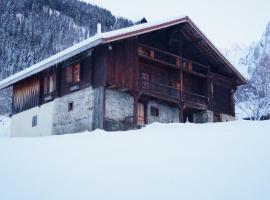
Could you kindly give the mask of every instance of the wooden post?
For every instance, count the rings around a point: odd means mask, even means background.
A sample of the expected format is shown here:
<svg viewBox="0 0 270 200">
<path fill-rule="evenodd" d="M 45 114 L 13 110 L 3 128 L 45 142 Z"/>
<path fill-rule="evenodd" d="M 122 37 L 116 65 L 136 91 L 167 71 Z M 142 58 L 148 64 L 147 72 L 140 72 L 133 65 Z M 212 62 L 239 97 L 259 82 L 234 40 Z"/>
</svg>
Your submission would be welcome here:
<svg viewBox="0 0 270 200">
<path fill-rule="evenodd" d="M 44 75 L 45 73 L 44 72 L 40 74 L 38 78 L 39 78 L 39 95 L 38 106 L 41 106 L 43 102 L 41 101 L 43 101 L 44 87 Z"/>
<path fill-rule="evenodd" d="M 182 104 L 183 100 L 183 95 L 182 97 L 183 89 L 183 76 L 182 67 L 181 65 L 180 72 L 180 101 Z"/>
<path fill-rule="evenodd" d="M 207 95 L 208 97 L 208 109 L 211 110 L 213 109 L 213 81 L 208 75 L 207 84 L 207 89 L 208 93 L 207 91 L 208 95 Z"/>
<path fill-rule="evenodd" d="M 236 117 L 235 116 L 235 103 L 234 94 L 236 89 L 234 90 L 233 88 L 231 91 L 231 100 L 230 104 L 231 106 L 231 110 L 232 116 Z"/>
<path fill-rule="evenodd" d="M 184 123 L 184 115 L 183 117 L 184 113 L 184 109 L 183 111 L 184 108 L 183 103 L 179 103 L 178 105 L 179 111 L 179 121 L 180 123 Z"/>
<path fill-rule="evenodd" d="M 137 94 L 133 95 L 134 99 L 134 103 L 133 114 L 134 118 L 133 121 L 135 126 L 138 125 L 138 104 L 139 96 L 140 95 Z"/>
</svg>

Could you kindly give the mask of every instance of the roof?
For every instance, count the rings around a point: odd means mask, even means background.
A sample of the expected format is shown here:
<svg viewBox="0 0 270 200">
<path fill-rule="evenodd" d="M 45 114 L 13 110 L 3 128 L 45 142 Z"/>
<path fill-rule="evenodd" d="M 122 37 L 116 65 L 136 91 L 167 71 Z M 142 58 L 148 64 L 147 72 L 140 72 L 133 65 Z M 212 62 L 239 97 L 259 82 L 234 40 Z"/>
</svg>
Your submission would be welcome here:
<svg viewBox="0 0 270 200">
<path fill-rule="evenodd" d="M 196 34 L 192 37 L 198 36 L 203 39 L 204 45 L 208 50 L 212 56 L 214 56 L 224 63 L 235 73 L 239 80 L 241 84 L 246 82 L 245 78 L 237 71 L 234 67 L 217 49 L 206 37 L 190 19 L 189 17 L 185 16 L 181 16 L 156 22 L 146 23 L 141 24 L 130 27 L 108 32 L 98 34 L 83 41 L 54 55 L 36 64 L 5 79 L 0 82 L 0 89 L 3 89 L 12 85 L 24 79 L 40 72 L 48 68 L 64 61 L 78 54 L 102 44 L 104 44 L 116 41 L 135 36 L 162 29 L 184 23 L 188 24 L 189 30 L 187 28 L 187 33 L 191 29 L 193 34 Z"/>
</svg>

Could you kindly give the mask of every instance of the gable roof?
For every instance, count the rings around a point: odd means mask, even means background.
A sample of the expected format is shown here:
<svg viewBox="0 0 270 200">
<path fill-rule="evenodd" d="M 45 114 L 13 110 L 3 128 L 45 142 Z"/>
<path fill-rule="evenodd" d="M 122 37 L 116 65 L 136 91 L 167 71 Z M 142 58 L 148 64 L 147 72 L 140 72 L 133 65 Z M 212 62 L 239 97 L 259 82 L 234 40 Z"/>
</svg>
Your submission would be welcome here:
<svg viewBox="0 0 270 200">
<path fill-rule="evenodd" d="M 203 41 L 199 44 L 208 52 L 208 55 L 218 60 L 222 63 L 228 66 L 231 71 L 235 74 L 238 79 L 238 84 L 242 84 L 246 82 L 246 80 L 234 67 L 219 51 L 199 29 L 187 16 L 180 16 L 182 17 L 173 18 L 156 22 L 139 24 L 134 26 L 113 31 L 98 34 L 83 41 L 54 55 L 36 64 L 5 79 L 0 82 L 0 89 L 3 89 L 12 85 L 17 82 L 40 72 L 52 66 L 62 62 L 78 54 L 88 50 L 102 44 L 106 44 L 112 42 L 136 36 L 158 30 L 166 28 L 180 24 L 186 24 L 184 30 L 188 36 L 194 39 L 199 38 Z"/>
</svg>

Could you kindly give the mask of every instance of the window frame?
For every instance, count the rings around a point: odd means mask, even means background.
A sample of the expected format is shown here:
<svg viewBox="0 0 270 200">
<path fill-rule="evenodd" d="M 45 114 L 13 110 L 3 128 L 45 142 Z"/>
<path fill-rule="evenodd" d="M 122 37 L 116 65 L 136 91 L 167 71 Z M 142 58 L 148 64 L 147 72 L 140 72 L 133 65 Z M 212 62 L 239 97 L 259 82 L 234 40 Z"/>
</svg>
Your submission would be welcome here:
<svg viewBox="0 0 270 200">
<path fill-rule="evenodd" d="M 45 101 L 47 101 L 49 100 L 46 100 L 46 97 L 51 97 L 55 95 L 57 87 L 57 76 L 56 72 L 52 72 L 54 73 L 49 73 L 44 76 L 43 81 L 43 93 L 45 98 Z"/>
<path fill-rule="evenodd" d="M 37 115 L 33 115 L 35 116 L 32 116 L 32 125 L 33 129 L 35 127 L 37 127 L 38 120 L 38 116 Z"/>
<path fill-rule="evenodd" d="M 81 82 L 81 64 L 79 63 L 71 65 L 67 67 L 66 66 L 65 73 L 65 82 L 68 84 L 77 84 Z"/>
</svg>

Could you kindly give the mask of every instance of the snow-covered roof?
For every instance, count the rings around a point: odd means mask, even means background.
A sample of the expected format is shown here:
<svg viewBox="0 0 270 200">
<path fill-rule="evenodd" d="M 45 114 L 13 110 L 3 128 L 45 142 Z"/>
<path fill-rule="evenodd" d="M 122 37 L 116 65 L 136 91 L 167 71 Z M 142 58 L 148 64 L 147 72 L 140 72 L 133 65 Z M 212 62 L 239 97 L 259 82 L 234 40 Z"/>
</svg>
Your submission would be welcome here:
<svg viewBox="0 0 270 200">
<path fill-rule="evenodd" d="M 80 53 L 100 45 L 127 38 L 143 34 L 157 30 L 169 27 L 186 22 L 190 24 L 194 28 L 202 35 L 214 50 L 231 68 L 245 83 L 245 79 L 214 46 L 199 30 L 190 19 L 186 16 L 180 16 L 172 18 L 161 20 L 162 21 L 141 24 L 130 27 L 108 32 L 98 34 L 83 41 L 54 55 L 32 66 L 5 79 L 0 82 L 0 89 L 8 87 L 19 81 L 38 73 L 52 66 L 62 62 Z"/>
</svg>

